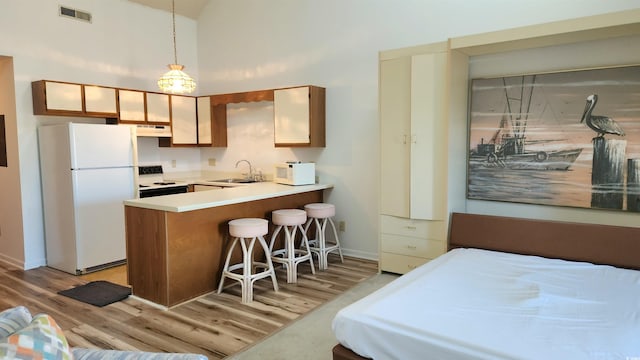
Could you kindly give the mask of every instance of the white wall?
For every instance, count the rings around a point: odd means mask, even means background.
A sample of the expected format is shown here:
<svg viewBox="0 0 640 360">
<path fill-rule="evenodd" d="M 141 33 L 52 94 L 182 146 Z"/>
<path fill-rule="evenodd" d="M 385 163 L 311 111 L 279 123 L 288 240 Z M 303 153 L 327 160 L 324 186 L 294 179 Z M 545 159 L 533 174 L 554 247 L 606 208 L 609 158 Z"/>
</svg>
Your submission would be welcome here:
<svg viewBox="0 0 640 360">
<path fill-rule="evenodd" d="M 17 135 L 20 166 L 20 188 L 1 186 L 0 193 L 1 199 L 11 199 L 13 194 L 21 193 L 24 238 L 3 239 L 24 248 L 24 258 L 10 259 L 29 268 L 45 264 L 43 222 L 36 128 L 42 122 L 63 122 L 71 119 L 55 117 L 33 116 L 31 82 L 42 79 L 57 80 L 156 91 L 156 79 L 169 69 L 165 66 L 173 61 L 173 51 L 170 14 L 123 0 L 63 0 L 65 6 L 89 12 L 94 16 L 91 24 L 58 16 L 59 2 L 46 0 L 3 1 L 3 8 L 0 12 L 0 55 L 13 57 L 15 80 Z M 178 51 L 178 59 L 192 76 L 197 77 L 196 36 L 196 21 L 179 16 L 176 20 Z M 6 217 L 6 212 L 1 212 L 0 227 L 4 228 L 5 224 L 20 220 L 19 216 Z M 20 257 L 19 253 L 14 251 L 9 255 L 5 255 L 11 257 Z M 15 210 L 20 210 L 20 204 L 16 204 Z"/>
<path fill-rule="evenodd" d="M 231 145 L 226 149 L 203 150 L 203 157 L 216 157 L 222 167 L 241 158 L 256 159 L 263 166 L 295 156 L 303 160 L 316 160 L 321 181 L 334 183 L 335 187 L 326 200 L 337 204 L 337 219 L 347 221 L 346 232 L 342 234 L 342 243 L 350 254 L 377 258 L 378 154 L 378 51 L 437 42 L 453 37 L 636 8 L 640 6 L 636 0 L 574 0 L 570 1 L 538 0 L 519 2 L 500 0 L 467 1 L 405 0 L 398 2 L 383 0 L 334 0 L 312 1 L 286 0 L 246 0 L 224 1 L 215 0 L 210 2 L 198 21 L 198 52 L 200 80 L 204 93 L 213 94 L 310 84 L 327 87 L 327 147 L 322 149 L 288 152 L 270 148 L 265 144 L 248 142 L 240 146 Z M 267 129 L 271 120 L 268 107 L 248 105 L 242 109 L 242 120 L 230 113 L 229 122 L 232 127 L 237 121 L 245 121 L 258 131 Z M 465 134 L 459 137 L 459 141 L 466 142 Z M 257 132 L 246 137 L 258 137 Z M 481 203 L 479 211 L 488 205 Z M 455 128 L 467 128 L 458 124 Z"/>
</svg>

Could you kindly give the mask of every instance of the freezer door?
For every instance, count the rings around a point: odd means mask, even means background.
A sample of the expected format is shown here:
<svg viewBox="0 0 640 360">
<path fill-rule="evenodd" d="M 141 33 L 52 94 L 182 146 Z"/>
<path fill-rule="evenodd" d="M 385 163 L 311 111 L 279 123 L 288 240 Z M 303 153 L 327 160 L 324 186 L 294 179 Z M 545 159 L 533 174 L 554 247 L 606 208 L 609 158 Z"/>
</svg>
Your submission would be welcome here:
<svg viewBox="0 0 640 360">
<path fill-rule="evenodd" d="M 74 184 L 74 191 L 77 261 L 78 271 L 104 264 L 125 259 L 126 252 L 124 208 L 123 201 L 134 198 L 134 167 L 122 168 L 75 170 L 71 172 Z"/>
<path fill-rule="evenodd" d="M 133 143 L 136 139 L 132 135 L 131 127 L 122 125 L 85 124 L 79 123 L 71 123 L 69 129 L 70 133 L 71 169 L 83 169 L 117 167 L 134 166 L 134 148 Z"/>
</svg>

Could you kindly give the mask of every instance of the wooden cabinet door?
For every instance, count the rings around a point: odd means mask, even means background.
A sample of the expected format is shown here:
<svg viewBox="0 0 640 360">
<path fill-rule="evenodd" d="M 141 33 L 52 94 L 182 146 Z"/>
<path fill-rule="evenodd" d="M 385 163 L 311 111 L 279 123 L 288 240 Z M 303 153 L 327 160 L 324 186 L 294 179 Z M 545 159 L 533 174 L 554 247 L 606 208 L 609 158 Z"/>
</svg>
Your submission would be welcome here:
<svg viewBox="0 0 640 360">
<path fill-rule="evenodd" d="M 172 144 L 177 145 L 198 145 L 197 130 L 196 98 L 192 97 L 172 95 L 171 100 L 172 130 Z"/>
<path fill-rule="evenodd" d="M 147 112 L 146 113 L 146 121 L 151 124 L 157 124 L 170 125 L 170 112 L 169 95 L 165 94 L 155 93 L 151 93 L 147 92 L 146 95 Z"/>
<path fill-rule="evenodd" d="M 197 112 L 198 134 L 198 144 L 203 145 L 212 145 L 212 125 L 211 108 L 211 104 L 210 97 L 197 97 Z"/>
<path fill-rule="evenodd" d="M 54 82 L 47 81 L 45 84 L 46 104 L 46 110 L 55 110 L 68 111 L 81 112 L 83 111 L 82 100 L 82 88 L 81 84 L 77 84 Z"/>
<path fill-rule="evenodd" d="M 320 87 L 312 86 L 290 88 L 274 90 L 274 141 L 276 147 L 324 147 L 326 138 L 325 133 L 325 108 L 326 102 L 325 89 Z"/>
<path fill-rule="evenodd" d="M 309 122 L 309 87 L 300 87 L 298 88 L 281 89 L 274 91 L 274 125 L 275 143 L 290 144 L 308 144 L 310 131 Z"/>
<path fill-rule="evenodd" d="M 99 86 L 84 85 L 84 92 L 85 112 L 93 114 L 102 114 L 106 116 L 110 116 L 117 117 L 118 112 L 117 109 L 117 96 L 115 88 L 111 88 Z"/>
<path fill-rule="evenodd" d="M 144 123 L 146 118 L 145 115 L 145 95 L 143 91 L 126 90 L 118 89 L 119 109 L 119 118 L 120 122 L 129 123 Z"/>
</svg>

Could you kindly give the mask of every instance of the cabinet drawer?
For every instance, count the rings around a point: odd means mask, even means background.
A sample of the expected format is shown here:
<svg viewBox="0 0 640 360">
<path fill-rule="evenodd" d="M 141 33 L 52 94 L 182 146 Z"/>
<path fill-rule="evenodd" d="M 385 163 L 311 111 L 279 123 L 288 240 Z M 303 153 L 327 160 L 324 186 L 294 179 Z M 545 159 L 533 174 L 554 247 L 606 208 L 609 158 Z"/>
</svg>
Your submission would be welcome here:
<svg viewBox="0 0 640 360">
<path fill-rule="evenodd" d="M 393 254 L 384 252 L 380 252 L 380 270 L 400 274 L 404 274 L 414 269 L 427 262 L 432 259 L 425 258 L 401 255 Z"/>
<path fill-rule="evenodd" d="M 387 234 L 396 234 L 406 236 L 438 239 L 445 240 L 446 236 L 445 221 L 438 221 L 418 220 L 391 216 L 381 215 L 380 226 L 381 232 Z"/>
<path fill-rule="evenodd" d="M 381 234 L 381 251 L 390 253 L 407 255 L 419 257 L 434 258 L 444 253 L 446 250 L 445 242 L 431 239 L 426 239 L 390 234 Z"/>
</svg>

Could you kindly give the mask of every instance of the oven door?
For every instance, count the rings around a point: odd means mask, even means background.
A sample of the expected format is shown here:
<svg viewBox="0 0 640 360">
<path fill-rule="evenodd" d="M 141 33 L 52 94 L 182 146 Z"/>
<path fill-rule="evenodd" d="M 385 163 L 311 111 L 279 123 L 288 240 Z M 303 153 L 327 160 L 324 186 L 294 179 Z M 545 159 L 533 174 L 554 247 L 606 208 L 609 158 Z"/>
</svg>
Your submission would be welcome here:
<svg viewBox="0 0 640 360">
<path fill-rule="evenodd" d="M 182 186 L 178 186 L 164 187 L 158 188 L 140 189 L 139 192 L 140 198 L 168 195 L 174 194 L 185 193 L 189 190 L 187 185 Z"/>
</svg>

